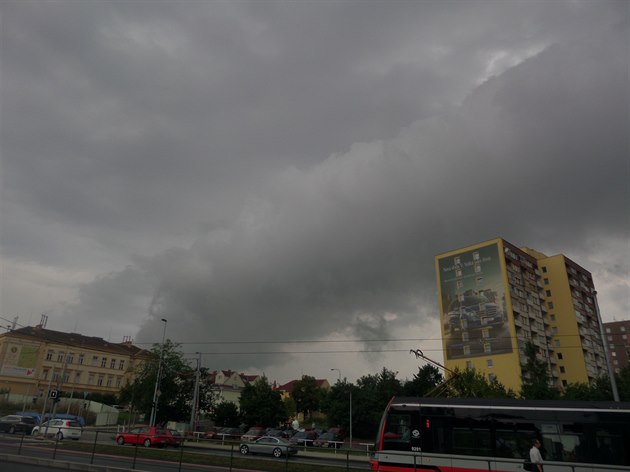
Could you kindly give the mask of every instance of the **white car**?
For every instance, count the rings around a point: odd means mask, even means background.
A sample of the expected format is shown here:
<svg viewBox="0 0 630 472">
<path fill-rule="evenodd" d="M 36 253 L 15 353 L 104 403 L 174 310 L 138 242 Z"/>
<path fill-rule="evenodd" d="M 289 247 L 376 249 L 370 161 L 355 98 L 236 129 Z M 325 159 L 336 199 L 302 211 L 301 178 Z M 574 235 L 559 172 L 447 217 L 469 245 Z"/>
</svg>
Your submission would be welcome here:
<svg viewBox="0 0 630 472">
<path fill-rule="evenodd" d="M 31 434 L 36 437 L 40 435 L 47 437 L 53 437 L 59 440 L 62 440 L 68 438 L 75 440 L 80 440 L 82 433 L 82 428 L 80 423 L 74 420 L 60 419 L 52 419 L 46 422 L 45 422 L 38 426 L 34 427 Z"/>
</svg>

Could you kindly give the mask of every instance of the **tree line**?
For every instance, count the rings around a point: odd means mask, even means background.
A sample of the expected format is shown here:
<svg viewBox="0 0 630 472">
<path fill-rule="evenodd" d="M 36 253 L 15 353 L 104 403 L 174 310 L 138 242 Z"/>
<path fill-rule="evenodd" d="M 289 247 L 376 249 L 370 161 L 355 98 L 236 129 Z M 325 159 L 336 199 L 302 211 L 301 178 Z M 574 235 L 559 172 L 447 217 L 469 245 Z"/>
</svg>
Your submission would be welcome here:
<svg viewBox="0 0 630 472">
<path fill-rule="evenodd" d="M 559 390 L 550 385 L 547 364 L 536 357 L 537 347 L 530 342 L 524 351 L 527 359 L 521 390 L 517 392 L 507 388 L 496 379 L 491 380 L 475 369 L 456 370 L 447 378 L 433 365 L 427 364 L 420 367 L 412 379 L 399 380 L 397 373 L 384 367 L 380 372 L 363 376 L 353 383 L 340 379 L 327 390 L 319 387 L 314 377 L 306 375 L 294 383 L 293 391 L 285 399 L 264 376 L 243 389 L 238 405 L 221 400 L 211 381 L 208 369 L 200 367 L 199 400 L 198 410 L 203 417 L 210 419 L 218 426 L 237 426 L 244 425 L 279 426 L 299 415 L 309 421 L 317 416 L 319 423 L 323 417 L 326 427 L 339 426 L 348 431 L 350 424 L 350 397 L 352 397 L 352 426 L 355 437 L 374 438 L 382 413 L 392 396 L 432 396 L 436 397 L 554 399 L 577 400 L 613 400 L 609 376 L 604 375 L 592 383 L 572 383 Z M 185 360 L 177 345 L 168 340 L 163 347 L 157 344 L 151 349 L 149 360 L 142 365 L 133 382 L 123 387 L 117 402 L 148 418 L 152 408 L 153 397 L 160 356 L 162 354 L 163 374 L 160 380 L 156 419 L 158 424 L 168 421 L 189 422 L 191 415 L 196 372 Z M 630 367 L 626 366 L 615 377 L 621 401 L 630 401 Z"/>
</svg>

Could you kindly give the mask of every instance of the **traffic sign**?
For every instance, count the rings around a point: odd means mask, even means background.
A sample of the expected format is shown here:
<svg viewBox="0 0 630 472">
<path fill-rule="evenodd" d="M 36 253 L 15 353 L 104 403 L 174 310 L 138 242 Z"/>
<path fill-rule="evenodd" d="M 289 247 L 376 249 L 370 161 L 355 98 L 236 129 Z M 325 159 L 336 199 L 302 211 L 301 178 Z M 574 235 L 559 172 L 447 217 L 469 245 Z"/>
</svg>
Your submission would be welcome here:
<svg viewBox="0 0 630 472">
<path fill-rule="evenodd" d="M 50 390 L 49 393 L 49 398 L 56 399 L 58 396 L 58 391 L 56 390 Z"/>
</svg>

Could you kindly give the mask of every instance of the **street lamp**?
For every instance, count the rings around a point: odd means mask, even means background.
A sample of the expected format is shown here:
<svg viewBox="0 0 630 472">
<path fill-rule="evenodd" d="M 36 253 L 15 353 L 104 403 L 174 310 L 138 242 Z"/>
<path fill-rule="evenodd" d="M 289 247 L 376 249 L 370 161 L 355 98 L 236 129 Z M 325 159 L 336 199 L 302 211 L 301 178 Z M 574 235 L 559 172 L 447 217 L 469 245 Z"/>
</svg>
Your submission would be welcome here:
<svg viewBox="0 0 630 472">
<path fill-rule="evenodd" d="M 352 449 L 353 440 L 352 431 L 352 390 L 350 386 L 349 387 L 349 433 L 350 445 L 350 449 Z M 329 370 L 333 371 L 337 371 L 338 373 L 338 382 L 340 385 L 341 381 L 341 373 L 340 369 L 336 368 L 332 368 Z"/>
<path fill-rule="evenodd" d="M 155 424 L 157 409 L 157 402 L 159 386 L 161 378 L 162 367 L 164 352 L 165 336 L 167 323 L 166 319 L 162 318 L 161 321 L 164 322 L 162 343 L 161 347 L 158 371 L 155 384 L 150 421 L 150 426 L 154 426 Z"/>
</svg>

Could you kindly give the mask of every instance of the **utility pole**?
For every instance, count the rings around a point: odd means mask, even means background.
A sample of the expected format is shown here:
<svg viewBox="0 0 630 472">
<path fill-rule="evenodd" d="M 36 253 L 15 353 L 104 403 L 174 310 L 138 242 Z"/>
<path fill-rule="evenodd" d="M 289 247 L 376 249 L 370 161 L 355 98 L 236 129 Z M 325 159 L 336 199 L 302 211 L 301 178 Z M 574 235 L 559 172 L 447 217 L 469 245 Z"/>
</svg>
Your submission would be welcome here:
<svg viewBox="0 0 630 472">
<path fill-rule="evenodd" d="M 190 427 L 190 431 L 194 433 L 196 424 L 198 412 L 199 396 L 200 378 L 201 352 L 195 352 L 198 356 L 197 361 L 195 377 L 195 383 L 193 392 L 193 396 L 191 412 Z"/>
</svg>

